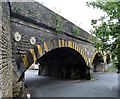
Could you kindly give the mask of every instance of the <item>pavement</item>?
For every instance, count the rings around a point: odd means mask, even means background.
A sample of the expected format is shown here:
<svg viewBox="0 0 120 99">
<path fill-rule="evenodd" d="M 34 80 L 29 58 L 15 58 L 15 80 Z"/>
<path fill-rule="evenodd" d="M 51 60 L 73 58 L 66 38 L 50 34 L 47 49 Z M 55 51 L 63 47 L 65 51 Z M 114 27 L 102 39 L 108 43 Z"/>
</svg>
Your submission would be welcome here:
<svg viewBox="0 0 120 99">
<path fill-rule="evenodd" d="M 25 74 L 25 83 L 27 87 L 28 91 L 29 90 L 32 97 L 110 97 L 115 98 L 113 97 L 118 97 L 118 74 L 117 74 L 113 72 L 109 72 L 101 73 L 103 72 L 98 73 L 94 73 L 94 80 L 81 80 L 61 79 L 53 77 L 38 76 L 38 71 L 36 70 L 27 70 Z"/>
</svg>

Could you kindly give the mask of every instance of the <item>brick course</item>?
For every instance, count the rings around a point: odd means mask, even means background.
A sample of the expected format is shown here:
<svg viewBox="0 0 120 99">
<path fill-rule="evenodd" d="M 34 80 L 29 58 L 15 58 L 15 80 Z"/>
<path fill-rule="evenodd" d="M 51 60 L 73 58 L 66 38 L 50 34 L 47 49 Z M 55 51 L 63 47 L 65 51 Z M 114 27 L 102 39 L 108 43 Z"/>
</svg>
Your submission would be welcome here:
<svg viewBox="0 0 120 99">
<path fill-rule="evenodd" d="M 2 25 L 0 25 L 1 26 L 0 29 L 0 90 L 2 93 L 2 97 L 12 97 L 12 84 L 13 80 L 12 69 L 12 56 L 11 41 L 10 26 L 10 15 L 8 3 L 0 2 L 0 12 L 3 12 L 1 13 L 0 14 L 0 24 L 2 21 Z"/>
</svg>

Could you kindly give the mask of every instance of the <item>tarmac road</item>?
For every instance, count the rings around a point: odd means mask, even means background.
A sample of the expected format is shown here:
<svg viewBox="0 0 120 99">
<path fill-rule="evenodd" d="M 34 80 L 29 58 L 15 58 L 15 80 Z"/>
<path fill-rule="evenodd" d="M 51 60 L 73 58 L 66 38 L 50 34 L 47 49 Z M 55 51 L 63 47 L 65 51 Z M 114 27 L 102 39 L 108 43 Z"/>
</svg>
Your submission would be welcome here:
<svg viewBox="0 0 120 99">
<path fill-rule="evenodd" d="M 78 80 L 69 80 L 54 78 L 46 77 L 42 76 L 38 76 L 36 70 L 27 70 L 25 74 L 25 83 L 27 87 L 30 92 L 32 97 L 118 97 L 118 74 L 111 72 L 113 73 L 95 73 L 94 75 L 95 79 L 91 81 L 85 80 L 84 81 Z"/>
</svg>

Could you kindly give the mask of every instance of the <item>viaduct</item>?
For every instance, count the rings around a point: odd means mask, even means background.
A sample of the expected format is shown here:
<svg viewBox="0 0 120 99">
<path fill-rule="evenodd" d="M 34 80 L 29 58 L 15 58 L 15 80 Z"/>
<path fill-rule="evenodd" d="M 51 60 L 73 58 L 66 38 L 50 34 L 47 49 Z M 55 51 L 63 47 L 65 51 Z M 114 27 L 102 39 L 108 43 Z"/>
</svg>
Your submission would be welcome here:
<svg viewBox="0 0 120 99">
<path fill-rule="evenodd" d="M 94 67 L 93 66 L 93 62 L 98 59 L 100 63 L 101 62 L 100 58 L 99 53 L 94 47 L 91 42 L 90 39 L 92 36 L 82 29 L 78 27 L 64 18 L 53 12 L 47 8 L 40 4 L 36 2 L 0 2 L 0 93 L 1 97 L 7 97 L 18 96 L 24 86 L 23 84 L 24 80 L 24 74 L 27 69 L 36 61 L 40 63 L 39 70 L 39 74 L 44 75 L 60 77 L 78 79 L 91 79 L 92 72 Z"/>
</svg>

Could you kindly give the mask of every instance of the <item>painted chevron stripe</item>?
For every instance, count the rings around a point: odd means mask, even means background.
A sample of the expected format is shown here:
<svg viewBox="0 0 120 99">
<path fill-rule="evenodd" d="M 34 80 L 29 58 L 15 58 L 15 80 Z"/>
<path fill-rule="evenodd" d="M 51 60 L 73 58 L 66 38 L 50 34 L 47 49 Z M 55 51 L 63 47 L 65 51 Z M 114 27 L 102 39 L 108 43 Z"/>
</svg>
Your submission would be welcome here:
<svg viewBox="0 0 120 99">
<path fill-rule="evenodd" d="M 71 47 L 70 42 L 70 40 L 68 40 L 68 47 Z"/>
<path fill-rule="evenodd" d="M 48 48 L 46 42 L 43 42 L 44 48 L 46 52 L 48 52 Z"/>
<path fill-rule="evenodd" d="M 92 64 L 96 54 L 99 52 L 97 51 L 96 50 L 91 59 L 91 64 Z"/>
<path fill-rule="evenodd" d="M 59 38 L 58 40 L 58 47 L 62 47 L 61 44 L 61 40 Z"/>
<path fill-rule="evenodd" d="M 29 65 L 33 64 L 34 60 L 32 53 L 31 53 L 29 49 L 26 54 L 25 54 L 27 59 L 29 63 Z M 29 66 L 28 65 L 28 67 L 29 67 Z"/>
<path fill-rule="evenodd" d="M 65 43 L 63 39 L 62 41 L 62 47 L 66 46 L 65 45 Z"/>
<path fill-rule="evenodd" d="M 33 57 L 35 63 L 36 59 L 37 61 L 36 55 L 34 49 L 30 49 L 30 51 Z"/>
<path fill-rule="evenodd" d="M 25 69 L 29 68 L 30 65 L 26 55 L 21 55 L 25 68 Z"/>
<path fill-rule="evenodd" d="M 44 55 L 43 54 L 42 48 L 41 45 L 37 45 L 38 51 L 40 56 Z"/>
<path fill-rule="evenodd" d="M 79 45 L 77 45 L 77 51 L 79 51 Z"/>
<path fill-rule="evenodd" d="M 74 42 L 72 42 L 72 47 L 74 50 Z"/>
<path fill-rule="evenodd" d="M 75 43 L 75 48 L 73 49 L 77 50 L 77 45 Z"/>
<path fill-rule="evenodd" d="M 38 47 L 36 45 L 34 48 L 35 54 L 37 59 L 40 58 L 40 53 L 39 55 Z"/>
</svg>

